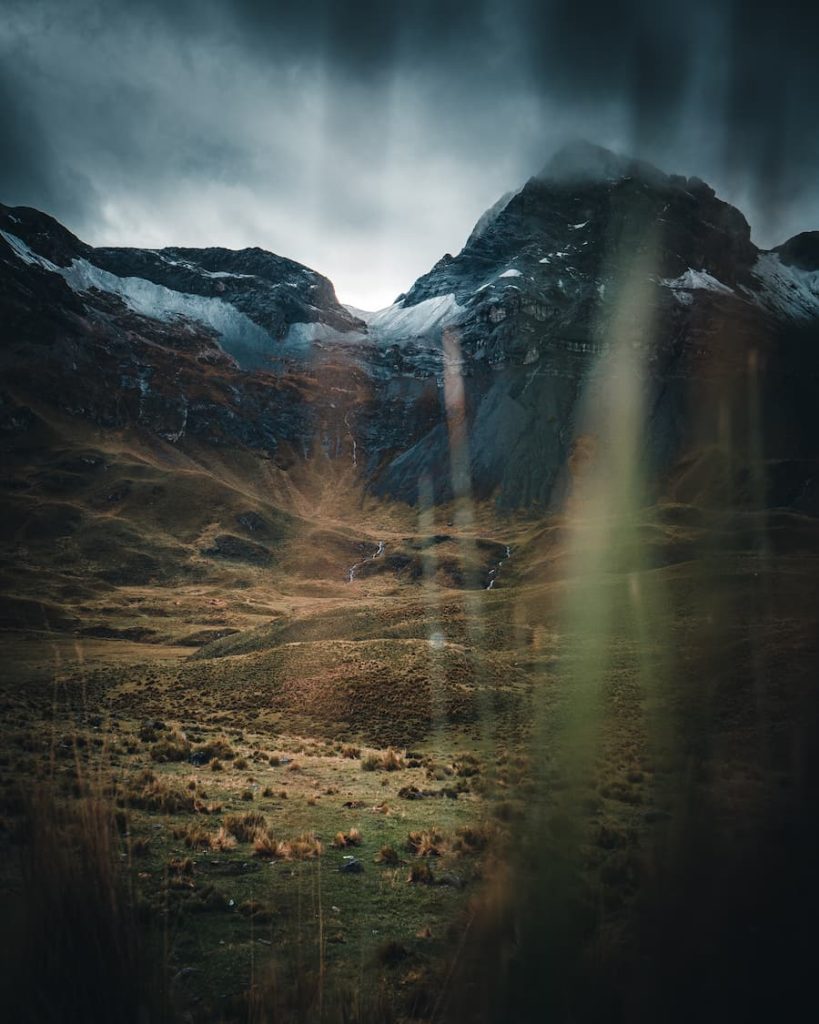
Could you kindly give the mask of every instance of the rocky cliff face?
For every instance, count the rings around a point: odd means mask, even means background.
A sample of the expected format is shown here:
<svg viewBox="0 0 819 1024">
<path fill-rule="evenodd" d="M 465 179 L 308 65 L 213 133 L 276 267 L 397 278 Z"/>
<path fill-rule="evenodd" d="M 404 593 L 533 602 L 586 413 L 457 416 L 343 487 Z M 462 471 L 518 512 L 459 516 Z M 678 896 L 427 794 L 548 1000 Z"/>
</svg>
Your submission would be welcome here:
<svg viewBox="0 0 819 1024">
<path fill-rule="evenodd" d="M 370 319 L 369 332 L 438 379 L 443 406 L 448 361 L 462 378 L 466 442 L 455 457 L 467 460 L 470 486 L 479 497 L 494 495 L 509 505 L 557 505 L 566 495 L 571 452 L 584 432 L 601 429 L 592 412 L 615 385 L 619 349 L 640 353 L 632 363 L 645 416 L 642 434 L 647 471 L 660 486 L 681 454 L 693 446 L 723 445 L 747 455 L 748 392 L 758 388 L 759 423 L 772 480 L 771 502 L 799 501 L 807 468 L 784 464 L 816 453 L 805 379 L 816 380 L 817 362 L 810 338 L 816 334 L 819 301 L 814 232 L 799 236 L 773 252 L 762 252 L 752 244 L 747 220 L 699 180 L 682 178 L 583 144 L 562 152 L 536 177 L 485 215 L 458 256 L 445 256 L 392 307 Z M 415 496 L 419 474 L 428 474 L 442 498 L 451 494 L 451 453 L 443 415 L 426 435 L 407 438 L 405 449 L 384 466 L 375 486 L 410 500 Z M 719 417 L 732 420 L 728 438 L 719 436 Z"/>
<path fill-rule="evenodd" d="M 741 490 L 751 462 L 765 466 L 766 502 L 815 509 L 816 432 L 812 407 L 818 375 L 819 273 L 817 233 L 802 234 L 769 253 L 755 248 L 745 218 L 705 185 L 586 145 L 566 149 L 516 193 L 503 197 L 480 221 L 458 256 L 445 256 L 393 306 L 362 319 L 339 304 L 329 281 L 307 268 L 259 249 L 93 249 L 36 210 L 0 208 L 0 292 L 3 374 L 2 417 L 7 437 L 22 438 L 46 405 L 107 428 L 134 425 L 171 446 L 197 443 L 262 451 L 284 467 L 314 455 L 350 460 L 375 492 L 412 502 L 425 487 L 440 501 L 462 492 L 510 506 L 558 507 L 570 488 L 573 454 L 592 439 L 610 448 L 620 443 L 598 412 L 625 381 L 639 407 L 638 454 L 654 491 L 671 487 L 680 462 L 712 453 Z"/>
</svg>

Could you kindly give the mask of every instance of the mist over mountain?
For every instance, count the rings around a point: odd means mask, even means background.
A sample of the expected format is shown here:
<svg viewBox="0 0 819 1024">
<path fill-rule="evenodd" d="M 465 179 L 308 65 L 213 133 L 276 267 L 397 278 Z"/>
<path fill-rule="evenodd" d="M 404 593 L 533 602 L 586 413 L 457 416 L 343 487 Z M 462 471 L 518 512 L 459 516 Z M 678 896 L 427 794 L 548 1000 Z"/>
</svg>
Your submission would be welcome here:
<svg viewBox="0 0 819 1024">
<path fill-rule="evenodd" d="M 264 247 L 316 268 L 334 281 L 342 300 L 366 309 L 385 304 L 460 240 L 497 195 L 520 186 L 551 150 L 580 134 L 659 165 L 702 177 L 748 216 L 756 243 L 767 248 L 819 221 L 816 68 L 812 44 L 819 31 L 815 6 L 794 0 L 771 6 L 694 0 L 683 5 L 566 0 L 415 3 L 402 7 L 345 0 L 311 0 L 303 4 L 180 0 L 170 9 L 151 0 L 99 4 L 96 0 L 11 0 L 0 28 L 3 160 L 0 190 L 5 202 L 45 210 L 95 245 Z"/>
<path fill-rule="evenodd" d="M 511 507 L 559 508 L 569 492 L 571 455 L 584 435 L 595 432 L 588 413 L 616 382 L 615 354 L 619 346 L 637 350 L 644 458 L 649 490 L 668 494 L 680 459 L 704 456 L 717 441 L 718 405 L 752 358 L 758 371 L 770 503 L 814 507 L 813 462 L 816 452 L 808 383 L 816 378 L 816 357 L 808 339 L 819 316 L 816 233 L 805 232 L 767 252 L 754 246 L 746 218 L 705 184 L 581 141 L 559 150 L 535 177 L 488 209 L 457 256 L 445 255 L 391 306 L 367 315 L 341 306 L 330 281 L 305 266 L 262 250 L 92 248 L 45 215 L 25 208 L 2 208 L 4 373 L 9 422 L 31 423 L 33 398 L 105 426 L 134 426 L 182 447 L 195 442 L 245 445 L 278 459 L 352 459 L 367 489 L 413 503 L 426 479 L 437 502 L 464 492 Z M 303 389 L 328 374 L 348 382 L 305 398 Z M 451 422 L 460 416 L 465 432 L 455 451 Z"/>
</svg>

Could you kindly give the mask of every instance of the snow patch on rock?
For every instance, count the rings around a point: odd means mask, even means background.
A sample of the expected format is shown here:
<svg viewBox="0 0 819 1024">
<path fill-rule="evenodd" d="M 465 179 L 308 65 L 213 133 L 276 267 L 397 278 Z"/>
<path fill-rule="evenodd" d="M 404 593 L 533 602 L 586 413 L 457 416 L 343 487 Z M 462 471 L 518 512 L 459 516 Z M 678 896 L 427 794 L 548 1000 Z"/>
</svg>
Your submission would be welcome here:
<svg viewBox="0 0 819 1024">
<path fill-rule="evenodd" d="M 769 252 L 760 254 L 752 270 L 753 275 L 760 284 L 756 291 L 743 286 L 743 291 L 750 296 L 759 304 L 775 313 L 794 320 L 812 319 L 819 316 L 819 271 L 808 271 L 783 263 L 777 255 Z"/>
<path fill-rule="evenodd" d="M 665 278 L 659 279 L 659 283 L 673 291 L 678 301 L 687 305 L 692 302 L 691 291 L 705 290 L 727 295 L 734 295 L 733 290 L 705 271 L 690 268 L 681 275 L 674 279 Z"/>
<path fill-rule="evenodd" d="M 367 323 L 376 314 L 372 311 L 364 310 L 349 304 L 343 304 L 343 308 L 344 308 L 355 317 Z"/>
<path fill-rule="evenodd" d="M 75 292 L 82 293 L 94 290 L 118 296 L 132 312 L 154 319 L 168 321 L 178 317 L 197 322 L 213 330 L 221 340 L 225 349 L 233 355 L 234 349 L 262 351 L 271 349 L 271 335 L 231 304 L 221 299 L 179 292 L 139 277 L 119 277 L 81 258 L 75 258 L 68 267 L 60 267 L 31 250 L 21 239 L 5 232 L 0 232 L 19 258 L 29 264 L 37 264 L 47 270 L 59 274 Z"/>
<path fill-rule="evenodd" d="M 352 331 L 341 333 L 335 328 L 321 322 L 316 321 L 312 322 L 297 322 L 290 325 L 282 342 L 288 347 L 304 348 L 316 341 L 327 341 L 332 340 L 336 341 L 355 342 L 363 340 L 366 336 L 360 332 Z"/>
<path fill-rule="evenodd" d="M 393 342 L 405 339 L 409 340 L 433 334 L 452 324 L 466 311 L 457 302 L 453 293 L 432 297 L 410 306 L 404 306 L 402 301 L 370 315 L 368 326 L 370 334 L 383 341 Z"/>
</svg>

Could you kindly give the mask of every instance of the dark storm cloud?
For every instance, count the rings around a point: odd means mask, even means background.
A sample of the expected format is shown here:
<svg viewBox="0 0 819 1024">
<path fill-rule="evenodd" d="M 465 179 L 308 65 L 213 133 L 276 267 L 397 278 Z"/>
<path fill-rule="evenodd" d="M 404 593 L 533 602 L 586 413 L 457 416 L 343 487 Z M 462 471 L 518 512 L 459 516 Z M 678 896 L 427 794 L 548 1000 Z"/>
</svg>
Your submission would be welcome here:
<svg viewBox="0 0 819 1024">
<path fill-rule="evenodd" d="M 6 153 L 0 167 L 0 198 L 45 207 L 93 242 L 262 244 L 313 265 L 333 277 L 343 298 L 384 302 L 445 251 L 458 248 L 482 209 L 537 170 L 554 146 L 580 135 L 650 159 L 670 170 L 701 175 L 748 214 L 760 243 L 772 244 L 802 228 L 819 226 L 818 63 L 813 52 L 819 33 L 817 6 L 785 0 L 774 6 L 727 0 L 690 0 L 687 4 L 624 0 L 580 4 L 575 0 L 387 0 L 277 2 L 204 0 L 5 0 L 0 28 L 0 128 Z"/>
<path fill-rule="evenodd" d="M 18 94 L 16 77 L 8 68 L 0 67 L 0 137 L 3 141 L 3 153 L 0 172 L 2 184 L 0 194 L 15 198 L 19 204 L 38 204 L 46 209 L 59 208 L 69 217 L 75 220 L 83 220 L 94 216 L 95 197 L 92 185 L 75 171 L 65 168 L 60 171 L 60 155 L 52 150 L 46 128 L 41 124 L 37 110 L 29 108 Z"/>
</svg>

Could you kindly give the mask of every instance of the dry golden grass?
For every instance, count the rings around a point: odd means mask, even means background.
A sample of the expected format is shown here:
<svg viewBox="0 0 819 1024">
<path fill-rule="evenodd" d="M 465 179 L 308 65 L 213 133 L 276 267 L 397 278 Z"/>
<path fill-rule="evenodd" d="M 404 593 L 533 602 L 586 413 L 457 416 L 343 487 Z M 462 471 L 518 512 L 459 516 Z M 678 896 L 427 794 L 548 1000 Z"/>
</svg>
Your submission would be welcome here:
<svg viewBox="0 0 819 1024">
<path fill-rule="evenodd" d="M 193 748 L 192 753 L 202 758 L 202 760 L 208 762 L 230 760 L 235 757 L 235 752 L 233 748 L 226 738 L 218 736 L 207 741 L 206 743 L 198 745 Z"/>
<path fill-rule="evenodd" d="M 167 780 L 156 777 L 152 771 L 146 770 L 135 776 L 119 794 L 119 801 L 123 806 L 172 814 L 197 811 L 198 800 L 191 791 L 178 788 Z"/>
<path fill-rule="evenodd" d="M 594 949 L 610 957 L 610 934 L 622 934 L 647 869 L 640 854 L 658 815 L 657 780 L 663 781 L 664 733 L 650 734 L 650 699 L 675 721 L 689 723 L 685 740 L 695 750 L 701 736 L 690 722 L 714 724 L 709 797 L 716 821 L 751 821 L 750 810 L 772 799 L 764 777 L 755 776 L 754 746 L 763 734 L 775 752 L 797 718 L 801 689 L 794 664 L 811 643 L 805 612 L 814 582 L 811 529 L 770 531 L 772 551 L 790 534 L 803 548 L 760 571 L 760 558 L 740 554 L 716 571 L 690 561 L 709 531 L 691 509 L 646 510 L 637 535 L 651 566 L 639 578 L 665 589 L 671 608 L 664 649 L 682 653 L 687 683 L 670 694 L 651 691 L 660 676 L 655 649 L 629 641 L 630 579 L 616 565 L 595 593 L 615 610 L 599 688 L 588 697 L 597 714 L 596 758 L 582 786 L 574 786 L 573 766 L 559 763 L 560 727 L 570 719 L 577 654 L 566 635 L 565 608 L 575 586 L 566 522 L 537 518 L 500 520 L 490 506 L 474 508 L 474 526 L 466 526 L 457 509 L 435 509 L 435 530 L 451 534 L 430 587 L 376 565 L 371 576 L 346 584 L 346 571 L 361 547 L 386 538 L 388 550 L 417 557 L 417 510 L 381 506 L 344 477 L 308 470 L 303 480 L 251 458 L 243 467 L 180 451 L 172 471 L 158 455 L 127 451 L 126 441 L 106 441 L 112 480 L 134 479 L 134 488 L 100 533 L 99 554 L 90 551 L 100 516 L 86 495 L 43 501 L 44 541 L 31 540 L 30 587 L 12 609 L 27 632 L 4 671 L 19 674 L 3 692 L 20 728 L 8 729 L 2 816 L 19 827 L 9 782 L 53 769 L 68 802 L 90 791 L 89 774 L 75 770 L 78 749 L 122 805 L 128 839 L 112 841 L 109 852 L 135 858 L 130 878 L 150 920 L 173 921 L 187 1010 L 213 1019 L 320 1021 L 314 978 L 296 983 L 295 963 L 315 963 L 326 979 L 357 977 L 358 965 L 379 963 L 389 995 L 379 1021 L 421 1006 L 418 1019 L 436 1019 L 438 991 L 425 979 L 432 965 L 443 964 L 449 948 L 443 938 L 469 900 L 491 904 L 504 864 L 493 857 L 537 835 L 535 848 L 526 848 L 537 866 L 567 857 L 590 887 L 601 925 Z M 453 588 L 455 568 L 480 564 L 457 550 L 483 535 L 514 543 L 504 584 L 489 593 Z M 236 516 L 252 509 L 269 524 L 272 561 L 266 568 L 204 555 L 218 536 L 238 534 Z M 726 648 L 726 658 L 746 673 L 691 655 L 724 622 L 748 623 L 755 660 L 738 640 Z M 41 571 L 54 560 L 47 524 L 76 523 L 77 559 L 64 572 Z M 358 844 L 369 868 L 353 880 L 334 870 L 343 849 Z M 259 958 L 274 949 L 288 981 L 272 996 Z M 71 929 L 56 885 L 45 886 L 58 903 L 48 939 Z M 537 713 L 553 730 L 528 758 L 528 732 Z M 250 993 L 239 1011 L 210 1000 L 215 992 Z M 71 615 L 113 635 L 69 636 Z M 717 545 L 734 545 L 738 520 L 711 532 Z M 506 897 L 517 882 L 525 900 L 538 880 L 513 870 Z M 244 790 L 258 800 L 252 815 L 236 810 Z M 384 919 L 397 922 L 395 936 L 372 938 Z M 135 551 L 155 558 L 141 583 Z M 142 732 L 145 716 L 180 724 Z M 34 501 L 20 496 L 21 523 L 35 514 Z M 760 593 L 777 613 L 758 622 Z M 311 901 L 320 891 L 325 931 L 317 938 L 318 907 Z M 426 1004 L 409 996 L 428 985 L 436 992 Z M 185 764 L 193 753 L 210 759 L 210 768 Z M 300 991 L 297 1012 L 280 992 Z M 42 729 L 30 728 L 42 699 Z M 484 958 L 468 982 L 484 977 Z M 486 736 L 509 748 L 501 757 Z M 337 838 L 325 851 L 317 835 Z"/>
<path fill-rule="evenodd" d="M 215 851 L 220 852 L 232 849 L 236 846 L 238 841 L 235 836 L 222 825 L 210 839 L 210 847 Z"/>
<path fill-rule="evenodd" d="M 341 831 L 337 832 L 331 845 L 337 849 L 344 849 L 349 847 L 360 846 L 362 842 L 362 834 L 357 828 L 353 828 L 347 833 Z"/>
<path fill-rule="evenodd" d="M 252 840 L 254 856 L 272 860 L 279 859 L 283 859 L 285 855 L 283 844 L 274 838 L 267 829 L 262 827 L 257 829 L 253 835 Z"/>
<path fill-rule="evenodd" d="M 444 852 L 447 844 L 443 833 L 437 829 L 425 829 L 410 832 L 407 839 L 408 847 L 413 854 L 418 857 L 441 856 Z"/>
<path fill-rule="evenodd" d="M 248 812 L 240 815 L 234 814 L 226 816 L 223 823 L 225 829 L 241 843 L 248 843 L 253 841 L 258 831 L 267 828 L 267 821 L 263 814 L 256 812 Z"/>
</svg>

